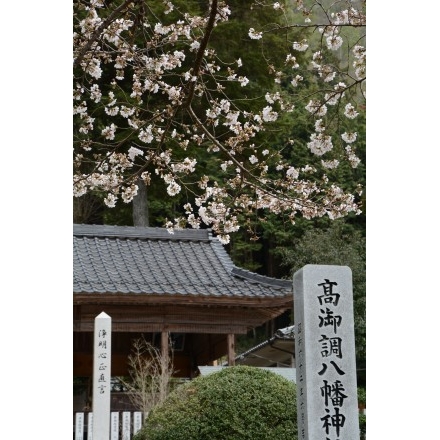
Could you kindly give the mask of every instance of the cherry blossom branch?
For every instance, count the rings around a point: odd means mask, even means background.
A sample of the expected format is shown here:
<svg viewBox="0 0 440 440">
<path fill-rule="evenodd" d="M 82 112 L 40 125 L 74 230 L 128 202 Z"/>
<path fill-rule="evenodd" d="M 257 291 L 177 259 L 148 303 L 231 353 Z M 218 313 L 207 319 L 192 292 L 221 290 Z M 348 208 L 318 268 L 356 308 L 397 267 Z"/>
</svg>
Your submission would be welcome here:
<svg viewBox="0 0 440 440">
<path fill-rule="evenodd" d="M 86 54 L 91 48 L 93 44 L 100 36 L 104 29 L 105 29 L 119 16 L 122 11 L 128 7 L 132 3 L 140 0 L 125 0 L 122 4 L 115 9 L 101 24 L 93 33 L 85 45 L 81 47 L 76 58 L 75 58 L 73 66 L 76 67 L 80 65 L 83 59 Z"/>
</svg>

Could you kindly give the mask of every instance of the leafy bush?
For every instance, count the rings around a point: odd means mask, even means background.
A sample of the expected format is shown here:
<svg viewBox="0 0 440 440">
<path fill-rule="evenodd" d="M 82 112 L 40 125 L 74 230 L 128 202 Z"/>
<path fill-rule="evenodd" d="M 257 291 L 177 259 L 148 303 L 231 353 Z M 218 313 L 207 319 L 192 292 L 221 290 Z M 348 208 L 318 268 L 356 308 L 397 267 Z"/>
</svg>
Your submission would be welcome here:
<svg viewBox="0 0 440 440">
<path fill-rule="evenodd" d="M 280 376 L 269 371 L 247 366 L 234 366 L 206 376 L 202 376 L 182 385 L 171 393 L 163 403 L 152 411 L 141 430 L 135 435 L 134 440 L 239 440 L 297 440 L 296 390 L 295 384 Z"/>
</svg>

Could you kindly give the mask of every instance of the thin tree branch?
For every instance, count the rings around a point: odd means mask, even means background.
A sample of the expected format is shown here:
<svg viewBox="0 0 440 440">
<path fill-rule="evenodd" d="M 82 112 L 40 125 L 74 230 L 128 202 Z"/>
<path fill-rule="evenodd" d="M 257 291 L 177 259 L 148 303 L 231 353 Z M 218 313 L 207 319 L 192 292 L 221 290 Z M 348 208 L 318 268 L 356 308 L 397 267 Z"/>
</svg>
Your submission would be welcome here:
<svg viewBox="0 0 440 440">
<path fill-rule="evenodd" d="M 206 28 L 204 36 L 201 42 L 196 57 L 192 73 L 196 78 L 199 74 L 204 55 L 205 50 L 207 46 L 213 30 L 215 22 L 215 18 L 217 13 L 217 0 L 213 0 L 211 4 L 211 9 L 209 19 Z M 189 107 L 193 98 L 195 89 L 196 81 L 190 83 L 188 91 L 188 95 L 185 101 L 182 105 L 183 108 Z"/>
</svg>

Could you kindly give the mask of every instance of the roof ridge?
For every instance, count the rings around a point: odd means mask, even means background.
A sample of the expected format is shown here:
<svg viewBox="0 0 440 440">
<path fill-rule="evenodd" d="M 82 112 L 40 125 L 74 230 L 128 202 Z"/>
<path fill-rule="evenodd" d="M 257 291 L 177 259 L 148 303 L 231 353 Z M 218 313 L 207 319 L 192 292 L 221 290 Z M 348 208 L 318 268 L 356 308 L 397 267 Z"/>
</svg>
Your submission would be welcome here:
<svg viewBox="0 0 440 440">
<path fill-rule="evenodd" d="M 123 226 L 111 225 L 99 225 L 73 224 L 73 236 L 111 237 L 145 239 L 162 240 L 169 240 L 210 241 L 212 237 L 209 229 L 183 229 L 175 230 L 172 234 L 166 228 L 160 227 Z"/>
</svg>

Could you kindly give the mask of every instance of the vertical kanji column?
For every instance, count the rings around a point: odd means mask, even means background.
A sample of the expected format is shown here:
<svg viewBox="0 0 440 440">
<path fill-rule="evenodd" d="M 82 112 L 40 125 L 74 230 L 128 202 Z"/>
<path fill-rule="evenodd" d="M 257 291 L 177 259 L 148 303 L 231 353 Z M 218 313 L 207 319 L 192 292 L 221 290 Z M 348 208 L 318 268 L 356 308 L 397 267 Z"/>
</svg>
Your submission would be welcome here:
<svg viewBox="0 0 440 440">
<path fill-rule="evenodd" d="M 294 301 L 296 373 L 297 391 L 298 440 L 353 440 L 359 438 L 359 430 L 354 336 L 352 280 L 351 268 L 344 266 L 318 265 L 307 265 L 293 275 Z"/>
<path fill-rule="evenodd" d="M 110 413 L 111 373 L 111 318 L 103 312 L 95 318 L 94 337 L 93 377 L 93 440 L 109 440 L 110 426 Z"/>
</svg>

